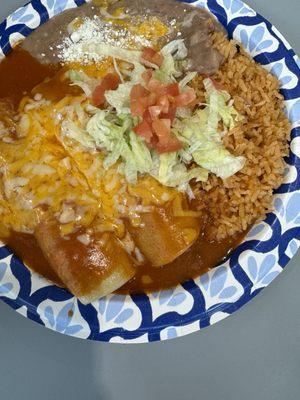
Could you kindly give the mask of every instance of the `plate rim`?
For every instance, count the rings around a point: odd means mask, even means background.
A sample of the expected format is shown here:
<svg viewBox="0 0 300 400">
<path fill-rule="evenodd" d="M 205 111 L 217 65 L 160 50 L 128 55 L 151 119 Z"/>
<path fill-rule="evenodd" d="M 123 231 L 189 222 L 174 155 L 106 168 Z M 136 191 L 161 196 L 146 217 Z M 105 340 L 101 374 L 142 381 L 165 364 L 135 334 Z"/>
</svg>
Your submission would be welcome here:
<svg viewBox="0 0 300 400">
<path fill-rule="evenodd" d="M 140 327 L 133 331 L 129 331 L 118 339 L 120 333 L 120 328 L 110 329 L 108 333 L 99 329 L 99 332 L 93 332 L 86 338 L 92 340 L 108 341 L 112 342 L 112 338 L 119 343 L 132 343 L 138 341 L 144 334 L 148 335 L 141 342 L 145 343 L 150 341 L 163 340 L 173 338 L 168 336 L 164 337 L 160 333 L 165 329 L 170 328 L 177 328 L 176 337 L 182 336 L 196 331 L 213 324 L 217 321 L 211 323 L 211 316 L 208 309 L 203 309 L 200 314 L 191 314 L 189 318 L 191 321 L 184 320 L 184 325 L 175 325 L 167 323 L 153 327 Z M 224 9 L 226 3 L 230 6 L 237 4 L 247 7 L 248 11 L 253 11 L 253 16 L 272 27 L 272 33 L 270 32 L 287 51 L 291 58 L 297 57 L 291 46 L 281 33 L 266 19 L 250 7 L 245 3 L 239 0 L 201 0 L 199 1 L 185 1 L 193 5 L 202 6 L 206 4 L 210 7 L 219 7 Z M 41 319 L 36 305 L 29 304 L 19 296 L 14 300 L 0 294 L 0 300 L 5 302 L 24 316 L 23 306 L 27 307 L 26 317 L 47 326 Z M 233 303 L 222 303 L 217 306 L 223 314 L 229 308 L 234 308 L 233 312 L 222 316 L 218 321 L 223 319 L 235 312 L 259 293 L 265 287 L 270 285 L 271 282 L 254 291 L 249 298 L 237 304 L 238 301 Z M 3 49 L 1 42 L 3 38 L 3 27 L 12 16 L 24 9 L 33 4 L 37 6 L 39 10 L 43 9 L 38 7 L 46 7 L 49 1 L 33 0 L 19 8 L 7 17 L 0 25 L 0 44 Z M 279 255 L 278 261 L 282 269 L 280 270 L 278 274 L 282 271 L 289 260 L 280 261 L 285 255 L 284 253 Z M 77 7 L 86 2 L 83 0 L 67 0 L 66 4 L 73 2 Z M 99 321 L 94 325 L 89 323 L 89 327 L 96 329 L 99 327 Z M 293 229 L 297 229 L 297 234 L 300 233 L 300 223 Z M 189 284 L 196 282 L 192 280 L 183 285 L 183 288 Z M 298 66 L 297 75 L 298 81 L 300 78 L 300 71 Z M 298 89 L 296 99 L 300 99 L 300 90 Z M 18 269 L 18 264 L 22 264 L 19 260 L 14 260 Z M 224 18 L 223 14 L 214 11 L 213 12 Z M 48 328 L 58 331 L 55 327 L 48 326 Z M 299 173 L 300 168 L 292 164 Z M 68 299 L 64 301 L 68 301 L 73 298 L 70 294 Z M 242 287 L 249 289 L 250 281 L 247 286 Z M 267 215 L 268 220 L 273 213 Z M 199 322 L 199 326 L 195 326 L 195 322 Z M 72 336 L 79 337 L 75 334 L 69 334 Z M 299 127 L 296 123 L 295 130 Z M 290 157 L 293 150 L 290 149 Z M 262 242 L 259 240 L 256 246 Z M 30 276 L 35 274 L 29 272 Z M 202 318 L 203 311 L 205 318 Z M 233 33 L 229 31 L 229 36 Z M 299 181 L 298 174 L 296 180 Z M 230 21 L 231 24 L 235 18 Z M 67 331 L 63 333 L 68 335 Z M 278 33 L 281 37 L 277 36 Z M 232 24 L 234 30 L 234 24 Z M 296 186 L 299 188 L 299 184 Z M 86 307 L 82 305 L 80 307 Z M 149 298 L 150 296 L 145 296 Z M 257 24 L 252 25 L 256 26 Z"/>
</svg>

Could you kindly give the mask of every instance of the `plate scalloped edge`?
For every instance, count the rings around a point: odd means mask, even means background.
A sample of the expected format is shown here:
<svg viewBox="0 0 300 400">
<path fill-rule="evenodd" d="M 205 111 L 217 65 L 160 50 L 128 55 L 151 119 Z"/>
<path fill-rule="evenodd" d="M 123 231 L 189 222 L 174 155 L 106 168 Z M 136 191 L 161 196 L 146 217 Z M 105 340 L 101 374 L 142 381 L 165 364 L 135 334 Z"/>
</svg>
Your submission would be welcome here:
<svg viewBox="0 0 300 400">
<path fill-rule="evenodd" d="M 85 306 L 78 301 L 67 291 L 50 284 L 43 278 L 31 272 L 3 245 L 0 249 L 0 299 L 24 316 L 51 329 L 64 334 L 80 338 L 118 343 L 143 343 L 174 338 L 194 332 L 220 321 L 240 308 L 271 283 L 297 251 L 300 245 L 300 62 L 289 44 L 273 25 L 240 0 L 201 0 L 187 2 L 207 9 L 212 12 L 227 29 L 229 36 L 241 41 L 252 57 L 280 79 L 281 91 L 285 98 L 286 112 L 293 126 L 289 155 L 286 160 L 285 182 L 276 192 L 274 198 L 274 212 L 250 231 L 245 241 L 234 251 L 229 260 L 203 276 L 172 289 L 148 295 L 136 296 L 111 295 L 92 304 Z M 15 43 L 29 34 L 48 19 L 69 8 L 80 6 L 85 0 L 33 0 L 26 5 L 18 9 L 0 24 L 0 59 L 9 53 Z"/>
</svg>

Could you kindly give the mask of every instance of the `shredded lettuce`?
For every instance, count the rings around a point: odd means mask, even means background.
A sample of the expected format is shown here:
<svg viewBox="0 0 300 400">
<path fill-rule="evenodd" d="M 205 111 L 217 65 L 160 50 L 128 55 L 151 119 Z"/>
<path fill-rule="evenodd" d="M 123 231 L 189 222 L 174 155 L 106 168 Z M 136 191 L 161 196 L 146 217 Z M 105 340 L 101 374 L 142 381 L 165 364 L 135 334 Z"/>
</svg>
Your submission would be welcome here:
<svg viewBox="0 0 300 400">
<path fill-rule="evenodd" d="M 131 50 L 113 46 L 99 42 L 100 43 L 92 43 L 83 45 L 83 50 L 85 53 L 96 54 L 105 57 L 110 57 L 128 62 L 134 64 L 140 64 L 141 52 L 137 50 Z"/>
<path fill-rule="evenodd" d="M 164 57 L 162 66 L 154 71 L 154 78 L 164 83 L 171 83 L 176 81 L 175 78 L 181 77 L 182 71 L 182 61 L 186 58 L 187 54 L 187 50 L 183 39 L 177 39 L 179 40 L 174 40 L 170 42 L 162 48 L 161 52 Z"/>
<path fill-rule="evenodd" d="M 175 126 L 175 130 L 177 137 L 185 143 L 185 148 L 179 153 L 184 162 L 189 162 L 193 161 L 203 168 L 215 174 L 220 178 L 225 179 L 233 175 L 244 167 L 245 157 L 237 157 L 231 154 L 224 146 L 222 142 L 222 134 L 218 128 L 219 121 L 222 121 L 226 129 L 232 129 L 241 118 L 233 106 L 227 104 L 230 99 L 230 95 L 224 91 L 217 90 L 210 79 L 206 79 L 204 83 L 207 93 L 207 101 L 208 105 L 205 109 L 196 111 L 192 117 L 183 118 L 182 120 L 177 120 Z"/>
<path fill-rule="evenodd" d="M 177 39 L 170 42 L 161 49 L 161 52 L 164 57 L 171 55 L 176 60 L 182 60 L 186 58 L 188 53 L 187 49 L 184 42 L 184 39 Z"/>
<path fill-rule="evenodd" d="M 98 80 L 92 78 L 85 74 L 83 71 L 79 70 L 79 71 L 75 70 L 71 70 L 68 72 L 68 76 L 73 85 L 74 85 L 81 87 L 87 97 L 90 97 L 93 91 L 97 85 L 98 84 Z"/>
<path fill-rule="evenodd" d="M 185 88 L 189 82 L 193 80 L 197 75 L 197 72 L 190 72 L 179 82 L 179 86 L 181 90 Z"/>
<path fill-rule="evenodd" d="M 217 129 L 218 123 L 221 119 L 227 128 L 232 129 L 235 125 L 235 123 L 240 121 L 241 117 L 233 105 L 229 103 L 231 98 L 228 92 L 224 90 L 217 90 L 211 79 L 208 78 L 203 81 L 206 91 L 206 100 L 210 107 L 209 126 L 212 131 L 216 131 Z"/>
<path fill-rule="evenodd" d="M 105 110 L 99 110 L 89 121 L 86 128 L 87 133 L 93 138 L 97 147 L 104 150 L 108 153 L 104 161 L 104 167 L 108 168 L 112 165 L 121 160 L 122 162 L 119 168 L 124 174 L 128 182 L 135 183 L 139 174 L 149 173 L 152 166 L 152 161 L 151 154 L 143 139 L 135 134 L 132 130 L 133 122 L 130 116 L 124 115 L 118 117 L 109 115 Z"/>
<path fill-rule="evenodd" d="M 191 180 L 206 181 L 210 172 L 223 179 L 230 177 L 243 168 L 246 158 L 233 156 L 224 146 L 222 140 L 224 132 L 219 131 L 219 123 L 223 123 L 225 132 L 233 128 L 242 118 L 235 109 L 229 94 L 223 90 L 218 90 L 211 79 L 205 79 L 204 84 L 206 91 L 206 103 L 204 109 L 198 109 L 194 113 L 186 107 L 178 108 L 176 117 L 171 130 L 183 144 L 183 148 L 177 152 L 159 154 L 154 150 L 149 150 L 143 138 L 134 133 L 133 128 L 137 123 L 130 113 L 130 93 L 133 85 L 141 80 L 141 75 L 145 68 L 137 60 L 137 52 L 122 49 L 118 56 L 116 49 L 106 45 L 100 44 L 96 49 L 104 54 L 125 60 L 134 64 L 130 81 L 120 84 L 117 90 L 110 90 L 105 93 L 106 100 L 112 108 L 105 110 L 93 109 L 84 130 L 68 120 L 62 124 L 62 134 L 76 140 L 83 146 L 90 149 L 101 149 L 105 152 L 104 168 L 108 168 L 117 163 L 119 172 L 124 174 L 128 182 L 135 183 L 139 175 L 148 174 L 155 178 L 163 185 L 176 188 L 192 196 L 192 190 L 189 183 Z M 162 67 L 154 72 L 155 77 L 165 82 L 171 82 L 175 80 L 176 69 L 173 55 L 180 58 L 184 53 L 184 43 L 182 39 L 172 42 L 164 48 L 165 61 Z M 181 90 L 184 90 L 188 83 L 195 77 L 196 73 L 190 71 L 180 82 Z M 76 71 L 71 71 L 70 76 L 73 82 L 82 82 L 87 83 L 86 77 Z"/>
<path fill-rule="evenodd" d="M 172 153 L 167 153 L 159 155 L 154 155 L 154 159 L 153 168 L 150 174 L 155 178 L 162 184 L 166 186 L 175 187 L 182 191 L 186 191 L 189 187 L 189 181 L 196 178 L 196 181 L 206 181 L 208 177 L 208 172 L 204 169 L 200 167 L 192 168 L 188 171 L 186 165 L 181 162 L 179 155 L 175 152 Z"/>
<path fill-rule="evenodd" d="M 130 114 L 130 93 L 133 86 L 134 85 L 142 81 L 141 75 L 147 69 L 140 63 L 141 51 L 120 48 L 101 43 L 96 44 L 90 44 L 84 47 L 84 51 L 90 53 L 96 53 L 105 57 L 112 57 L 113 60 L 118 59 L 133 64 L 133 70 L 128 73 L 129 77 L 129 81 L 121 84 L 119 86 L 116 90 L 110 90 L 105 92 L 105 97 L 110 106 L 116 109 L 118 115 L 126 113 Z M 117 67 L 117 72 L 120 76 L 121 72 Z"/>
<path fill-rule="evenodd" d="M 129 82 L 125 82 L 127 83 L 120 84 L 118 88 L 115 90 L 109 90 L 105 92 L 105 97 L 110 106 L 111 106 L 116 109 L 117 114 L 119 115 L 124 114 L 130 114 L 130 95 L 133 84 Z"/>
</svg>

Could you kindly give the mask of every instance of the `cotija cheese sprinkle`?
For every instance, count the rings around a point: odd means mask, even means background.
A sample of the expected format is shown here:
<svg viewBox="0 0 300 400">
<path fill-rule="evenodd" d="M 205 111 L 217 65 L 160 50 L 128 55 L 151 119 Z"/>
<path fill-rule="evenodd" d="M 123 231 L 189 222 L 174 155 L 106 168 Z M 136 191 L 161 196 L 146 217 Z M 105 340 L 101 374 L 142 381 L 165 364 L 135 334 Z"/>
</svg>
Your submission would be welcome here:
<svg viewBox="0 0 300 400">
<path fill-rule="evenodd" d="M 61 44 L 56 45 L 59 51 L 58 56 L 62 62 L 81 62 L 85 64 L 102 61 L 103 57 L 98 54 L 86 54 L 83 49 L 86 45 L 91 44 L 104 43 L 113 46 L 123 48 L 129 48 L 133 45 L 137 47 L 148 46 L 152 45 L 145 37 L 131 33 L 127 28 L 115 25 L 110 21 L 106 22 L 96 15 L 92 18 L 84 18 L 80 26 L 71 33 L 70 36 L 64 38 Z"/>
</svg>

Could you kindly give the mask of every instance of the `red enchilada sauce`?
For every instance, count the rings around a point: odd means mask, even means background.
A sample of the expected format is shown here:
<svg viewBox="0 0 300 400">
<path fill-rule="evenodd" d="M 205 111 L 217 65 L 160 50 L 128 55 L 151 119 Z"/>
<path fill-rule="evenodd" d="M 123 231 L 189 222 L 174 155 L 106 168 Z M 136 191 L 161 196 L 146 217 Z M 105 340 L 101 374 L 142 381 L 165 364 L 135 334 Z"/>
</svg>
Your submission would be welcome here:
<svg viewBox="0 0 300 400">
<path fill-rule="evenodd" d="M 244 233 L 239 236 L 219 242 L 214 241 L 210 242 L 203 236 L 187 251 L 173 262 L 163 267 L 155 268 L 148 264 L 137 267 L 137 272 L 135 277 L 118 292 L 125 293 L 139 293 L 172 287 L 189 279 L 199 276 L 225 259 L 244 237 Z M 62 98 L 68 93 L 72 94 L 78 89 L 61 83 L 60 77 L 55 66 L 42 65 L 27 52 L 18 47 L 5 59 L 0 64 L 0 99 L 7 101 L 16 108 L 24 95 L 31 92 L 33 88 L 46 78 L 55 77 L 48 82 L 39 86 L 38 91 L 46 98 Z M 59 285 L 63 286 L 61 282 L 47 262 L 33 235 L 12 232 L 10 238 L 5 242 L 20 259 L 33 270 Z M 74 240 L 74 247 L 78 244 Z M 0 108 L 0 121 L 2 116 Z"/>
<path fill-rule="evenodd" d="M 149 264 L 145 264 L 137 267 L 136 276 L 117 292 L 124 293 L 141 293 L 149 291 L 155 291 L 167 288 L 173 287 L 190 279 L 195 278 L 206 272 L 224 260 L 237 245 L 243 240 L 244 233 L 236 237 L 218 242 L 209 241 L 202 237 L 187 251 L 181 256 L 171 263 L 163 267 L 155 268 Z M 13 233 L 7 243 L 7 244 L 22 261 L 34 271 L 38 273 L 62 287 L 63 285 L 60 280 L 49 265 L 37 243 L 33 235 L 18 233 Z M 74 249 L 77 245 L 75 239 L 74 241 Z"/>
</svg>

